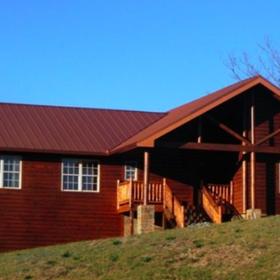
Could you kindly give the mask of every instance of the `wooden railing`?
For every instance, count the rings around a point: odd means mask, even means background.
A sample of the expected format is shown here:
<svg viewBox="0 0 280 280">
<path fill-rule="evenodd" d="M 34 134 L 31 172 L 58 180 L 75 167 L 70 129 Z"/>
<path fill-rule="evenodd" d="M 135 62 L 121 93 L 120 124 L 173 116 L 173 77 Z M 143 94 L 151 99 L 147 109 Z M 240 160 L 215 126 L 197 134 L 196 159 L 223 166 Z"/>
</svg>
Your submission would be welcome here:
<svg viewBox="0 0 280 280">
<path fill-rule="evenodd" d="M 214 223 L 218 223 L 218 224 L 222 223 L 223 206 L 215 200 L 215 199 L 208 188 L 204 186 L 202 189 L 202 204 L 205 211 Z"/>
<path fill-rule="evenodd" d="M 132 202 L 143 202 L 144 198 L 144 186 L 143 182 L 135 181 L 130 181 L 132 182 L 128 182 L 132 185 L 132 192 L 131 199 L 132 197 Z"/>
<path fill-rule="evenodd" d="M 144 202 L 144 186 L 143 182 L 137 181 L 129 181 L 119 182 L 118 180 L 117 195 L 117 207 L 120 208 L 120 206 L 127 204 L 132 205 L 135 203 L 138 204 L 143 204 Z M 163 198 L 164 194 L 163 187 L 163 183 L 161 182 L 152 182 L 148 185 L 147 196 L 147 203 L 150 204 L 163 204 Z"/>
<path fill-rule="evenodd" d="M 148 203 L 156 204 L 159 203 L 159 204 L 163 203 L 164 191 L 164 186 L 162 182 L 153 182 L 149 184 L 148 189 Z"/>
<path fill-rule="evenodd" d="M 131 182 L 126 181 L 122 182 L 118 181 L 117 185 L 117 208 L 119 209 L 121 205 L 127 204 L 131 204 L 132 190 Z"/>
<path fill-rule="evenodd" d="M 217 203 L 221 203 L 223 204 L 227 203 L 232 204 L 233 202 L 233 184 L 232 182 L 229 184 L 209 184 L 208 183 L 207 188 L 213 196 L 214 196 Z"/>
<path fill-rule="evenodd" d="M 184 211 L 184 207 L 178 199 L 174 194 L 169 186 L 165 183 L 164 184 L 164 201 L 163 208 L 173 214 L 176 221 L 177 226 L 182 228 L 185 226 Z"/>
<path fill-rule="evenodd" d="M 163 209 L 168 211 L 174 218 L 178 227 L 184 227 L 184 207 L 182 204 L 174 194 L 171 189 L 166 183 L 165 179 L 161 182 L 153 182 L 149 183 L 147 191 L 147 204 L 162 205 Z M 117 206 L 119 210 L 121 206 L 128 205 L 131 210 L 133 205 L 138 205 L 144 203 L 144 186 L 143 182 L 139 181 L 126 181 L 122 182 L 118 181 L 117 194 Z"/>
</svg>

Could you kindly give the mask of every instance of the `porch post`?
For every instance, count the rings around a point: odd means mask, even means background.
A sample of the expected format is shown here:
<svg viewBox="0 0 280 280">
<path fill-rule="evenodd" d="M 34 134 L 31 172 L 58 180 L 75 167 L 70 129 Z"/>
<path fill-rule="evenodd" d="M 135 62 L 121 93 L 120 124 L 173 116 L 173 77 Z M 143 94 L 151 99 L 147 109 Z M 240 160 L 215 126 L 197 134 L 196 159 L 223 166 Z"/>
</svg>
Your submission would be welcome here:
<svg viewBox="0 0 280 280">
<path fill-rule="evenodd" d="M 256 160 L 256 156 L 255 152 L 251 152 L 250 157 L 250 164 L 251 182 L 251 207 L 254 212 L 255 206 L 255 178 Z M 255 145 L 255 100 L 254 93 L 252 93 L 251 100 L 251 144 L 254 145 Z"/>
<path fill-rule="evenodd" d="M 243 191 L 242 189 L 243 197 L 243 205 L 242 209 L 244 214 L 246 213 L 247 207 L 247 199 L 246 195 L 247 185 L 247 165 L 246 152 L 243 152 L 242 155 L 242 185 Z M 247 135 L 247 107 L 246 96 L 244 96 L 243 105 L 243 129 L 242 136 L 245 138 Z M 243 141 L 242 144 L 244 146 L 247 144 Z"/>
<path fill-rule="evenodd" d="M 155 230 L 155 205 L 148 205 L 148 198 L 149 176 L 149 152 L 145 151 L 144 154 L 144 169 L 143 200 L 143 205 L 138 205 L 137 210 L 137 233 L 139 234 L 151 232 Z"/>
<path fill-rule="evenodd" d="M 198 136 L 197 141 L 198 143 L 202 143 L 202 117 L 199 117 L 198 122 Z"/>
<path fill-rule="evenodd" d="M 144 154 L 144 185 L 144 199 L 143 204 L 146 206 L 148 203 L 148 194 L 149 178 L 149 152 L 145 151 Z"/>
</svg>

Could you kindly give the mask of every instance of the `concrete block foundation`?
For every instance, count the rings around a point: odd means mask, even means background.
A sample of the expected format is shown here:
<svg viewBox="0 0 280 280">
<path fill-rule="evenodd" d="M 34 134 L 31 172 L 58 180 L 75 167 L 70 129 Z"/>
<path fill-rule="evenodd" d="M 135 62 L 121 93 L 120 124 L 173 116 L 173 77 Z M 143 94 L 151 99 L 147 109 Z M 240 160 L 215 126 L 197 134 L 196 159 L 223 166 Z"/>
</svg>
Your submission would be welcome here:
<svg viewBox="0 0 280 280">
<path fill-rule="evenodd" d="M 155 230 L 155 209 L 154 205 L 139 205 L 137 208 L 137 226 L 136 233 L 139 234 L 147 233 L 152 232 Z"/>
</svg>

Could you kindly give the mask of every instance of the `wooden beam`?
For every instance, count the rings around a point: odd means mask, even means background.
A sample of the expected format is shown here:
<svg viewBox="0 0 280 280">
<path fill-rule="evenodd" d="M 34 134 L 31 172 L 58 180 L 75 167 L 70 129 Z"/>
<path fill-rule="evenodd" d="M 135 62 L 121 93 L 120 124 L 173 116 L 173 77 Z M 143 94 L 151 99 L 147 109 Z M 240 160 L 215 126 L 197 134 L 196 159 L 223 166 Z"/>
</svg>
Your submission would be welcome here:
<svg viewBox="0 0 280 280">
<path fill-rule="evenodd" d="M 263 147 L 252 145 L 246 145 L 246 146 L 235 144 L 228 144 L 208 143 L 204 143 L 188 142 L 190 143 L 181 144 L 177 143 L 176 146 L 173 144 L 169 146 L 166 144 L 161 147 L 170 148 L 179 147 L 180 149 L 195 150 L 215 151 L 234 152 L 253 152 L 260 153 L 275 154 L 279 155 L 280 153 L 280 148 L 274 147 Z"/>
<path fill-rule="evenodd" d="M 246 152 L 243 151 L 242 154 L 242 212 L 245 213 L 246 213 L 247 207 L 247 161 L 245 156 Z M 242 136 L 245 137 L 247 136 L 247 102 L 246 95 L 244 95 L 243 98 L 243 129 Z M 244 146 L 246 145 L 245 142 L 242 142 L 243 147 Z"/>
<path fill-rule="evenodd" d="M 143 204 L 146 205 L 147 205 L 148 195 L 149 178 L 149 152 L 145 151 L 144 154 L 144 181 L 143 179 L 144 183 L 144 200 Z"/>
<path fill-rule="evenodd" d="M 133 235 L 134 233 L 134 213 L 131 207 L 129 212 L 130 226 L 130 235 Z"/>
<path fill-rule="evenodd" d="M 206 115 L 207 118 L 213 123 L 225 131 L 229 134 L 242 142 L 244 142 L 249 145 L 250 144 L 251 144 L 249 140 L 247 140 L 247 139 L 236 132 L 223 123 L 217 120 L 213 117 L 209 115 Z"/>
<path fill-rule="evenodd" d="M 208 143 L 201 143 L 189 142 L 180 146 L 180 149 L 201 150 L 210 151 L 216 151 L 235 152 L 242 152 L 244 148 L 245 149 L 249 149 L 249 147 L 240 145 L 230 144 L 226 144 Z"/>
<path fill-rule="evenodd" d="M 254 151 L 252 151 L 250 155 L 250 175 L 251 189 L 251 209 L 254 210 L 255 208 L 255 180 L 256 162 L 256 155 Z M 251 116 L 251 142 L 253 146 L 255 143 L 255 98 L 253 92 L 251 95 L 251 106 L 250 110 Z"/>
<path fill-rule="evenodd" d="M 230 204 L 233 204 L 234 194 L 233 182 L 231 179 L 230 184 Z"/>
<path fill-rule="evenodd" d="M 256 145 L 259 145 L 273 137 L 280 133 L 280 128 L 275 131 L 271 133 L 265 137 L 264 137 L 258 141 L 257 140 Z"/>
</svg>

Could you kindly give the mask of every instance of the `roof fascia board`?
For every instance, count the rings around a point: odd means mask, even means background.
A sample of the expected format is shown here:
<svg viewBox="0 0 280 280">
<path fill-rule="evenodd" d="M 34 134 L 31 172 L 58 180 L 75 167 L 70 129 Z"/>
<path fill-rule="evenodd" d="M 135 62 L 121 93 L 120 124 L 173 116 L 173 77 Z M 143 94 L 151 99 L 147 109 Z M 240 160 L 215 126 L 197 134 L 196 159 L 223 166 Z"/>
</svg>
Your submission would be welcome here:
<svg viewBox="0 0 280 280">
<path fill-rule="evenodd" d="M 0 152 L 20 153 L 25 153 L 44 154 L 49 154 L 66 155 L 85 156 L 108 156 L 108 153 L 104 152 L 97 152 L 77 151 L 70 151 L 64 150 L 66 151 L 60 150 L 44 150 L 28 148 L 22 148 L 4 147 L 0 147 Z"/>
</svg>

